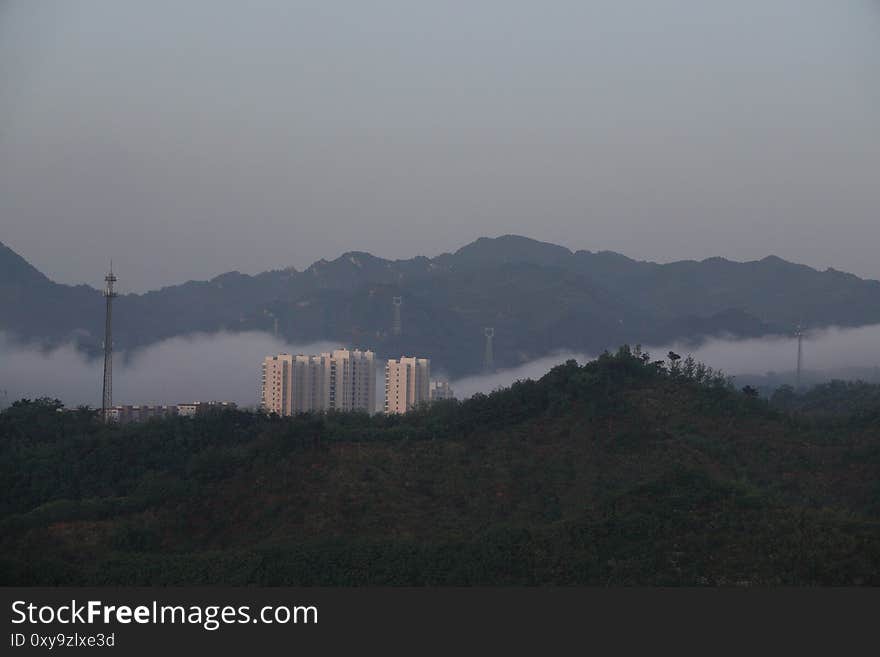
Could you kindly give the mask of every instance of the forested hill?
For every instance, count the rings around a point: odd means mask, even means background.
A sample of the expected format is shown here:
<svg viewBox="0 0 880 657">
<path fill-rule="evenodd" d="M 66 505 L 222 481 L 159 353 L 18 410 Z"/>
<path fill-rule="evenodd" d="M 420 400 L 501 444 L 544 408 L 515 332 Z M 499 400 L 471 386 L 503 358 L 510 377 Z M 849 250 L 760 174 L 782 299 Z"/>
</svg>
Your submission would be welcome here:
<svg viewBox="0 0 880 657">
<path fill-rule="evenodd" d="M 193 281 L 140 295 L 124 294 L 116 302 L 114 341 L 117 349 L 130 349 L 192 332 L 274 330 L 276 322 L 281 335 L 293 344 L 327 340 L 376 350 L 382 358 L 412 353 L 431 357 L 435 365 L 454 377 L 473 373 L 482 364 L 484 326 L 494 326 L 496 363 L 500 367 L 511 367 L 561 349 L 593 354 L 625 342 L 649 344 L 721 334 L 749 337 L 775 333 L 790 334 L 801 321 L 810 328 L 880 323 L 880 283 L 833 270 L 819 271 L 773 257 L 742 263 L 718 258 L 662 264 L 636 261 L 612 252 L 571 251 L 563 247 L 510 235 L 492 239 L 482 238 L 450 254 L 391 261 L 360 252 L 349 252 L 332 261 L 319 260 L 303 271 L 284 269 L 252 276 L 231 272 L 207 281 Z M 100 291 L 86 286 L 71 287 L 52 282 L 7 247 L 0 245 L 0 329 L 21 338 L 55 343 L 72 340 L 86 350 L 98 354 L 103 340 L 103 304 Z M 392 334 L 392 297 L 402 296 L 402 336 Z M 119 263 L 120 284 L 125 287 L 124 263 Z M 96 285 L 104 273 L 95 271 Z"/>
<path fill-rule="evenodd" d="M 831 386 L 802 397 L 784 389 L 777 407 L 692 362 L 663 363 L 626 349 L 580 367 L 572 361 L 533 381 L 461 402 L 442 402 L 401 417 L 336 414 L 280 418 L 235 411 L 126 426 L 103 426 L 91 411 L 58 412 L 51 401 L 21 402 L 0 414 L 0 584 L 139 584 L 382 585 L 502 584 L 679 585 L 880 584 L 880 410 L 876 388 Z"/>
</svg>

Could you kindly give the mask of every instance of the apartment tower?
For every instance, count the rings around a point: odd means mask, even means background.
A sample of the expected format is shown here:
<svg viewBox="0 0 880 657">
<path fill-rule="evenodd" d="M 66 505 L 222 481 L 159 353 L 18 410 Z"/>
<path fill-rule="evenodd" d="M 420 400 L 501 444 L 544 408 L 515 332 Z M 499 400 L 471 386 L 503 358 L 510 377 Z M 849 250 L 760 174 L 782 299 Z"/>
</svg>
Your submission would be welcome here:
<svg viewBox="0 0 880 657">
<path fill-rule="evenodd" d="M 364 410 L 370 413 L 375 412 L 376 403 L 375 380 L 375 360 L 373 351 L 349 350 L 341 349 L 320 356 L 329 364 L 324 366 L 329 373 L 327 404 L 327 409 L 345 411 Z"/>
<path fill-rule="evenodd" d="M 290 378 L 294 358 L 289 354 L 280 354 L 264 358 L 262 367 L 261 407 L 270 413 L 275 413 L 279 415 L 291 415 L 292 404 Z"/>
<path fill-rule="evenodd" d="M 376 401 L 375 378 L 375 359 L 372 351 L 338 349 L 332 352 L 315 355 L 296 355 L 282 354 L 264 359 L 261 404 L 266 411 L 285 416 L 303 412 L 336 410 L 343 411 L 363 410 L 371 413 L 375 411 Z"/>
<path fill-rule="evenodd" d="M 425 358 L 409 357 L 402 357 L 398 359 L 391 359 L 387 361 L 385 370 L 386 378 L 385 404 L 384 409 L 386 414 L 405 413 L 421 403 L 430 401 L 430 360 Z"/>
</svg>

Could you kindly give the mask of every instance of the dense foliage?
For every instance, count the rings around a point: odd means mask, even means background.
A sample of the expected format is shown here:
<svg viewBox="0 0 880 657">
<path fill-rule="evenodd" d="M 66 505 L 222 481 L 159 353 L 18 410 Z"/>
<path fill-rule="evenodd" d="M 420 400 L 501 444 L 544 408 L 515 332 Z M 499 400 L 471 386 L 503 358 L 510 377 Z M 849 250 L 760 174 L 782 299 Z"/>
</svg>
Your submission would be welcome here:
<svg viewBox="0 0 880 657">
<path fill-rule="evenodd" d="M 830 382 L 817 385 L 799 394 L 790 386 L 781 386 L 771 396 L 771 402 L 775 407 L 819 420 L 826 424 L 842 424 L 849 425 L 872 424 L 880 427 L 880 385 L 858 381 L 847 381 L 835 380 Z"/>
<path fill-rule="evenodd" d="M 772 402 L 733 388 L 728 379 L 690 360 L 654 361 L 638 349 L 625 348 L 581 366 L 571 360 L 541 378 L 467 400 L 438 403 L 399 417 L 329 414 L 280 418 L 235 410 L 124 426 L 105 426 L 88 410 L 65 411 L 57 400 L 19 401 L 0 415 L 0 584 L 260 584 L 355 585 L 516 584 L 667 585 L 880 584 L 880 427 L 876 396 L 858 386 L 830 386 L 801 396 L 785 390 Z M 834 415 L 814 410 L 835 407 Z"/>
</svg>

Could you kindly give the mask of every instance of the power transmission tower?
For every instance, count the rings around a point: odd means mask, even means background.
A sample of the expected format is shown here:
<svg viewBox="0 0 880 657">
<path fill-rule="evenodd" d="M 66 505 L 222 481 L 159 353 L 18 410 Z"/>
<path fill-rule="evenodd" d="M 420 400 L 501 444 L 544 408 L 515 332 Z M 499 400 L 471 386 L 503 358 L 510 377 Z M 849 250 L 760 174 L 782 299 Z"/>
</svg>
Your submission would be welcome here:
<svg viewBox="0 0 880 657">
<path fill-rule="evenodd" d="M 803 355 L 803 330 L 801 325 L 799 324 L 796 330 L 796 334 L 798 342 L 797 351 L 796 389 L 801 389 L 802 377 Z"/>
<path fill-rule="evenodd" d="M 277 339 L 279 335 L 279 322 L 278 318 L 275 313 L 269 310 L 264 310 L 264 314 L 272 319 L 273 323 L 273 336 Z"/>
<path fill-rule="evenodd" d="M 393 312 L 392 335 L 399 336 L 402 332 L 401 313 L 402 297 L 396 296 L 392 298 Z"/>
<path fill-rule="evenodd" d="M 495 331 L 495 329 L 491 327 L 486 327 L 484 330 L 485 341 L 484 364 L 484 371 L 488 373 L 494 371 L 494 361 L 493 342 Z"/>
<path fill-rule="evenodd" d="M 104 293 L 106 306 L 105 319 L 104 360 L 102 406 L 102 417 L 105 422 L 109 421 L 109 410 L 112 406 L 112 347 L 113 343 L 112 334 L 112 303 L 117 294 L 114 288 L 117 278 L 113 273 L 111 260 L 110 270 L 105 279 L 105 286 Z"/>
</svg>

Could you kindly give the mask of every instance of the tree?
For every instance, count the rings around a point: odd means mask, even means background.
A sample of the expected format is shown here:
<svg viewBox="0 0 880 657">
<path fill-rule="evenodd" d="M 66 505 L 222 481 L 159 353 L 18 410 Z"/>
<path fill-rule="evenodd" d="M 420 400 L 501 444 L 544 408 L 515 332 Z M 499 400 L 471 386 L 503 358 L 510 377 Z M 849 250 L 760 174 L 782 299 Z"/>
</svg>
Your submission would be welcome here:
<svg viewBox="0 0 880 657">
<path fill-rule="evenodd" d="M 759 394 L 758 390 L 750 385 L 747 385 L 742 388 L 742 392 L 748 397 L 753 398 L 757 398 Z"/>
</svg>

